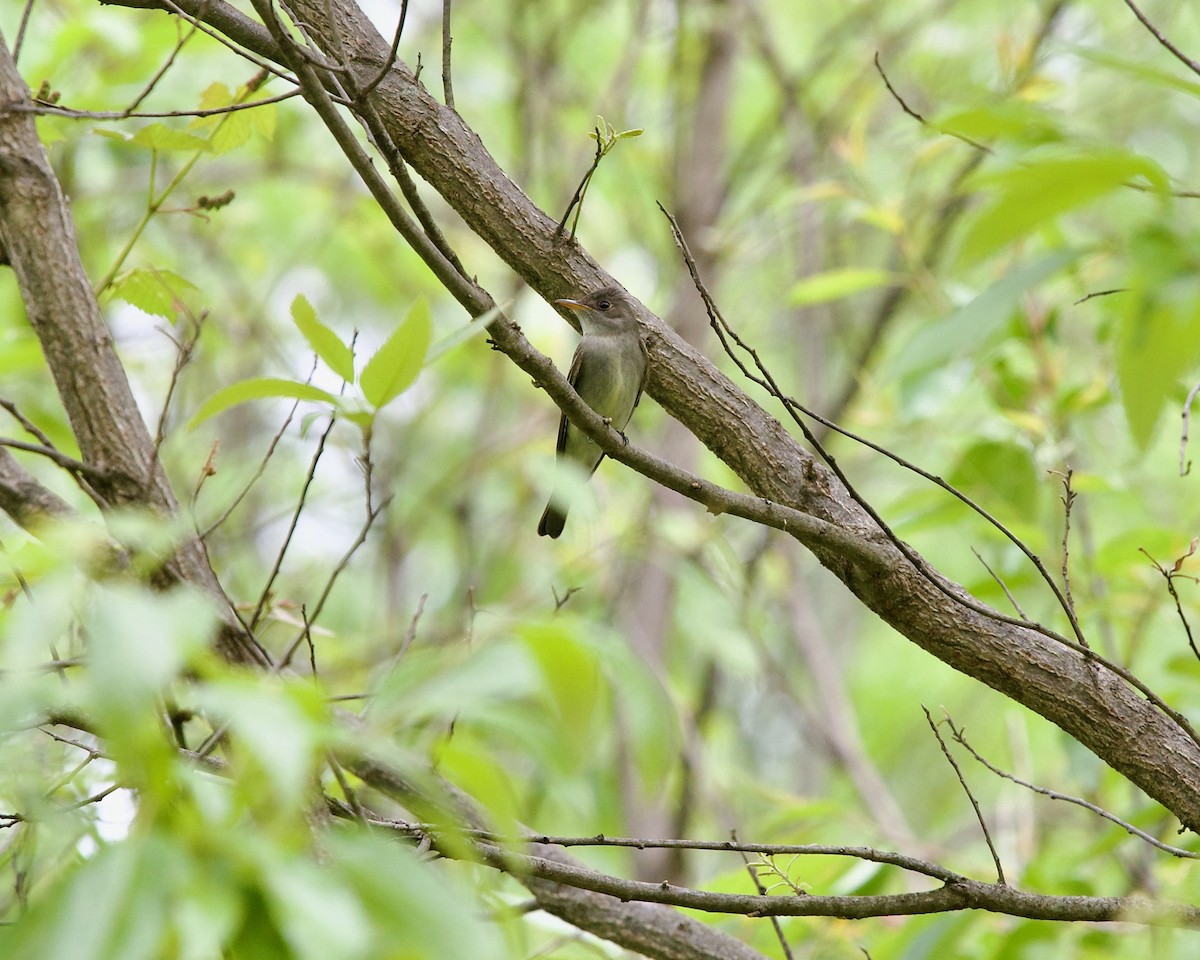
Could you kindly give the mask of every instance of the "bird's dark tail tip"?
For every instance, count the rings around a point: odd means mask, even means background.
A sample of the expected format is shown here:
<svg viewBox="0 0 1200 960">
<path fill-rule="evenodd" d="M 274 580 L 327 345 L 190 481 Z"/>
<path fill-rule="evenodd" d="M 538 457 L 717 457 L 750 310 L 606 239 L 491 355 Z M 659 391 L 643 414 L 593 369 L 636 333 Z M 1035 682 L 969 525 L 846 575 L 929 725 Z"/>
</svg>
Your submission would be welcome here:
<svg viewBox="0 0 1200 960">
<path fill-rule="evenodd" d="M 557 539 L 561 534 L 565 526 L 566 512 L 552 503 L 547 505 L 538 525 L 538 535 L 543 536 L 548 536 L 553 539 Z"/>
</svg>

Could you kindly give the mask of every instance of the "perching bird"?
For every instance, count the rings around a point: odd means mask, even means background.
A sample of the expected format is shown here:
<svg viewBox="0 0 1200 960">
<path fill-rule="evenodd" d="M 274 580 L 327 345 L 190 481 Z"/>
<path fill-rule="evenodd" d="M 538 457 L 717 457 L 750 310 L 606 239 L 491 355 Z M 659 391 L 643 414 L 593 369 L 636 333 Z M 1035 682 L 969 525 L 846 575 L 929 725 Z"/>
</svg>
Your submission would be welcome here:
<svg viewBox="0 0 1200 960">
<path fill-rule="evenodd" d="M 579 300 L 559 299 L 554 303 L 577 312 L 582 334 L 567 378 L 583 401 L 619 431 L 623 431 L 639 401 L 646 378 L 647 352 L 640 336 L 633 304 L 624 292 L 615 288 L 603 288 Z M 605 455 L 599 447 L 563 415 L 560 421 L 556 450 L 559 463 L 566 459 L 578 464 L 590 478 Z M 563 530 L 569 506 L 564 487 L 557 483 L 538 526 L 538 534 L 556 539 Z"/>
</svg>

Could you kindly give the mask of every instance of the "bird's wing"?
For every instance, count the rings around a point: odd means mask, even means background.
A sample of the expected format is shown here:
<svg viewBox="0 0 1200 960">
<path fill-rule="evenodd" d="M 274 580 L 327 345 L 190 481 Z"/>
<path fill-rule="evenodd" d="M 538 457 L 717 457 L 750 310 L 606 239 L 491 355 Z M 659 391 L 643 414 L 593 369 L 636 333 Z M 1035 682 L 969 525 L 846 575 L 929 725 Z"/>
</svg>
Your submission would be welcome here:
<svg viewBox="0 0 1200 960">
<path fill-rule="evenodd" d="M 582 348 L 577 346 L 568 375 L 568 381 L 575 388 L 576 392 L 580 392 L 579 378 L 582 365 Z M 560 419 L 556 445 L 556 454 L 560 459 L 565 453 L 569 423 L 564 413 Z"/>
<path fill-rule="evenodd" d="M 638 388 L 631 410 L 631 417 L 633 411 L 637 407 L 644 389 L 648 373 L 648 352 L 644 341 L 639 334 L 638 340 L 644 363 L 643 364 L 642 376 Z"/>
</svg>

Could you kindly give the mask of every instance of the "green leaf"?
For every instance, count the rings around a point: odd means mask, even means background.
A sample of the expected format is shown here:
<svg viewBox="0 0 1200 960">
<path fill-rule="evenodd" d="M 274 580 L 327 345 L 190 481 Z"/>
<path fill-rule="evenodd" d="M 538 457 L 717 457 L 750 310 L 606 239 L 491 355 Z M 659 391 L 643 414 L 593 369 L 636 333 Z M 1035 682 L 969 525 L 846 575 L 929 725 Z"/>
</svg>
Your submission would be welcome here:
<svg viewBox="0 0 1200 960">
<path fill-rule="evenodd" d="M 353 354 L 350 348 L 327 326 L 320 321 L 308 300 L 302 294 L 296 296 L 291 305 L 291 315 L 296 326 L 317 354 L 331 369 L 346 382 L 353 382 L 354 376 Z"/>
<path fill-rule="evenodd" d="M 1063 214 L 1092 202 L 1138 177 L 1146 179 L 1157 189 L 1164 191 L 1168 188 L 1168 178 L 1160 166 L 1149 159 L 1122 151 L 1105 151 L 1084 155 L 1051 157 L 1021 164 L 1010 169 L 974 178 L 970 186 L 994 192 L 966 229 L 960 256 L 965 263 L 977 261 L 1005 245 L 1021 238 Z"/>
<path fill-rule="evenodd" d="M 129 141 L 156 151 L 183 151 L 192 152 L 209 150 L 210 146 L 208 141 L 185 131 L 172 128 L 160 123 L 154 123 L 141 128 Z"/>
<path fill-rule="evenodd" d="M 922 327 L 902 349 L 899 355 L 889 366 L 889 372 L 901 378 L 928 370 L 983 344 L 997 332 L 1019 306 L 1021 300 L 1026 293 L 1055 274 L 1080 255 L 1075 251 L 1063 251 L 1046 257 L 1010 273 L 965 305 L 948 316 Z"/>
<path fill-rule="evenodd" d="M 957 111 L 932 121 L 937 128 L 946 132 L 982 141 L 1004 141 L 1022 143 L 1042 143 L 1062 140 L 1062 132 L 1056 118 L 1034 104 L 1013 100 Z"/>
<path fill-rule="evenodd" d="M 1180 298 L 1157 297 L 1150 295 L 1135 298 L 1135 302 L 1122 319 L 1117 351 L 1117 376 L 1123 406 L 1133 439 L 1140 449 L 1148 447 L 1164 408 L 1180 388 L 1181 378 L 1197 361 L 1200 327 L 1200 313 L 1194 297 L 1198 292 L 1195 283 L 1183 283 L 1176 286 L 1189 290 L 1194 298 L 1180 303 Z"/>
<path fill-rule="evenodd" d="M 367 400 L 378 409 L 389 403 L 413 383 L 421 370 L 431 340 L 431 321 L 429 308 L 424 299 L 420 299 L 413 306 L 405 319 L 380 348 L 368 361 L 361 374 L 360 385 Z"/>
<path fill-rule="evenodd" d="M 861 291 L 886 285 L 897 281 L 897 275 L 887 270 L 863 268 L 840 268 L 810 276 L 796 283 L 789 292 L 789 302 L 798 306 L 830 301 L 850 296 Z"/>
<path fill-rule="evenodd" d="M 277 378 L 255 378 L 236 383 L 219 390 L 208 398 L 189 422 L 189 429 L 230 407 L 252 400 L 268 398 L 287 398 L 328 403 L 332 406 L 337 405 L 337 398 L 328 392 L 301 382 Z"/>
<path fill-rule="evenodd" d="M 947 479 L 952 485 L 968 494 L 994 511 L 1001 505 L 1007 506 L 1009 515 L 1022 518 L 1034 516 L 1040 491 L 1037 468 L 1030 449 L 1015 443 L 998 441 L 982 441 L 974 444 L 966 450 Z"/>
<path fill-rule="evenodd" d="M 174 272 L 150 267 L 133 269 L 120 274 L 113 282 L 110 288 L 111 297 L 120 298 L 148 314 L 163 317 L 174 324 L 182 308 L 183 295 L 198 293 L 198 287 Z"/>
</svg>

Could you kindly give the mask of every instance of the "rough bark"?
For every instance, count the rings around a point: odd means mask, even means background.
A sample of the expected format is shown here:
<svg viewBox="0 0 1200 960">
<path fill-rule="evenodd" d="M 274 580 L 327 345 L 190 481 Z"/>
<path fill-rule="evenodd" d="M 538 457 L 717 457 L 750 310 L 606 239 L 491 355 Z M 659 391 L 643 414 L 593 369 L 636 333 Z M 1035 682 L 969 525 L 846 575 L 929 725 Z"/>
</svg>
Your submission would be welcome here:
<svg viewBox="0 0 1200 960">
<path fill-rule="evenodd" d="M 954 668 L 981 681 L 1056 724 L 1170 810 L 1190 829 L 1200 828 L 1200 748 L 1189 735 L 1120 678 L 1038 632 L 998 620 L 965 605 L 966 591 L 934 574 L 924 575 L 885 537 L 833 474 L 790 436 L 783 426 L 725 377 L 703 356 L 648 313 L 642 319 L 652 362 L 647 392 L 691 431 L 759 496 L 791 506 L 834 525 L 869 548 L 847 552 L 841 539 L 804 538 L 803 542 L 864 604 L 903 635 Z M 369 98 L 407 161 L 512 269 L 543 296 L 552 298 L 615 282 L 577 243 L 556 236 L 554 220 L 536 207 L 506 175 L 461 116 L 433 99 L 403 62 L 397 62 Z M 347 50 L 347 65 L 360 86 L 372 81 L 387 61 L 388 45 L 357 6 L 347 0 L 298 0 L 295 12 L 325 51 Z M 216 14 L 233 37 L 265 57 L 279 53 L 263 26 L 219 8 Z M 184 8 L 205 17 L 200 0 L 184 0 Z"/>
<path fill-rule="evenodd" d="M 152 438 L 138 411 L 123 368 L 80 258 L 73 222 L 63 194 L 36 133 L 33 114 L 11 111 L 0 113 L 0 242 L 16 275 L 29 321 L 37 335 L 86 465 L 98 472 L 88 477 L 95 491 L 111 506 L 146 506 L 167 515 L 179 509 L 157 457 Z M 260 650 L 244 632 L 211 569 L 201 542 L 193 537 L 184 539 L 160 572 L 164 582 L 186 582 L 201 587 L 219 602 L 224 624 L 217 641 L 223 654 L 234 662 L 265 662 Z M 0 104 L 30 103 L 30 94 L 0 33 Z"/>
</svg>

